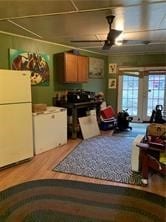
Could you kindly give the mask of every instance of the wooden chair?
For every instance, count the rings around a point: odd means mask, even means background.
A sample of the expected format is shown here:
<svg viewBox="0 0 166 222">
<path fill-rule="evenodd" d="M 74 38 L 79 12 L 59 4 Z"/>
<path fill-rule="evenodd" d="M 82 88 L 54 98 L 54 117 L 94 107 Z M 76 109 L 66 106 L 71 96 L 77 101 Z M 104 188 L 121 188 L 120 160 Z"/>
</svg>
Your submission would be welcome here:
<svg viewBox="0 0 166 222">
<path fill-rule="evenodd" d="M 157 172 L 163 175 L 166 175 L 166 139 L 165 132 L 161 135 L 157 136 L 151 135 L 148 133 L 152 131 L 148 129 L 150 129 L 148 125 L 146 135 L 142 140 L 141 142 L 136 145 L 140 148 L 139 160 L 139 164 L 142 175 L 142 183 L 144 184 L 148 184 L 148 178 L 149 172 L 152 168 L 153 170 L 153 171 Z"/>
<path fill-rule="evenodd" d="M 147 183 L 148 185 L 148 178 L 149 172 L 152 168 L 155 172 L 158 172 L 163 175 L 166 175 L 166 167 L 165 163 L 161 162 L 160 161 L 160 155 L 162 154 L 166 154 L 166 145 L 164 145 L 160 147 L 150 145 L 147 143 L 142 143 L 142 142 L 136 145 L 140 148 L 140 168 L 142 176 L 142 183 L 146 185 Z"/>
</svg>

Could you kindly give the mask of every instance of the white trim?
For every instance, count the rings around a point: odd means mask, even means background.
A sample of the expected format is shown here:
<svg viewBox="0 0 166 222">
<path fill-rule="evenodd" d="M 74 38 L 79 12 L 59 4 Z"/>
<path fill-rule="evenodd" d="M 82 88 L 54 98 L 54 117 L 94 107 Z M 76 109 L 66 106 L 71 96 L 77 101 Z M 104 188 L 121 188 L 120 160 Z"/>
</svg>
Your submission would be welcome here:
<svg viewBox="0 0 166 222">
<path fill-rule="evenodd" d="M 122 94 L 123 80 L 123 76 L 119 76 L 118 79 L 118 105 L 117 110 L 119 113 L 122 109 Z"/>
<path fill-rule="evenodd" d="M 166 70 L 166 66 L 162 66 L 156 67 L 152 66 L 154 67 L 119 67 L 119 71 L 154 71 L 152 70 L 157 71 L 165 71 Z"/>
<path fill-rule="evenodd" d="M 144 67 L 119 67 L 119 71 L 132 71 L 134 72 L 139 71 L 137 72 L 141 71 L 144 71 Z"/>
<path fill-rule="evenodd" d="M 152 70 L 157 71 L 165 71 L 166 70 L 166 66 L 162 66 L 158 67 L 145 67 L 144 70 L 147 71 L 154 71 Z"/>
</svg>

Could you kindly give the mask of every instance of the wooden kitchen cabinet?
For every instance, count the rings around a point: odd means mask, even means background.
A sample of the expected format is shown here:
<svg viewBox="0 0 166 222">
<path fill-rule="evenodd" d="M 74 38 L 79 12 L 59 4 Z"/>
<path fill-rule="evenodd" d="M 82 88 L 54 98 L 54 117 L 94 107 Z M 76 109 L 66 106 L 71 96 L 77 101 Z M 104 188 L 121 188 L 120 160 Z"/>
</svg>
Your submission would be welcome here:
<svg viewBox="0 0 166 222">
<path fill-rule="evenodd" d="M 57 75 L 60 75 L 61 77 L 60 79 L 65 83 L 76 83 L 87 82 L 88 80 L 89 62 L 89 58 L 85 56 L 77 55 L 70 53 L 61 53 L 56 55 L 56 59 Z"/>
<path fill-rule="evenodd" d="M 78 73 L 77 77 L 77 81 L 80 82 L 87 82 L 88 80 L 89 64 L 89 58 L 84 56 L 77 56 L 77 75 Z"/>
</svg>

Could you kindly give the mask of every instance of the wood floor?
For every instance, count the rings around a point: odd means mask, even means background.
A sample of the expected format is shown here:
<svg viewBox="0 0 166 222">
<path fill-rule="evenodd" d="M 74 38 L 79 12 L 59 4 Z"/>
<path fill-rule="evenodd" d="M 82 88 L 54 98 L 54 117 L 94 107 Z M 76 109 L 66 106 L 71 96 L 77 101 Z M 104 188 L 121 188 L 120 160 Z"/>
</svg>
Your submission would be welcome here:
<svg viewBox="0 0 166 222">
<path fill-rule="evenodd" d="M 52 170 L 56 164 L 57 164 L 67 155 L 73 150 L 78 143 L 80 143 L 81 139 L 74 140 L 68 140 L 68 143 L 65 145 L 48 151 L 37 155 L 30 160 L 24 163 L 18 164 L 9 168 L 0 170 L 0 191 L 17 184 L 33 180 L 50 178 L 57 179 L 61 179 L 79 181 L 83 181 L 93 183 L 101 184 L 105 184 L 119 186 L 134 187 L 132 188 L 144 190 L 165 196 L 166 192 L 165 191 L 166 184 L 164 179 L 162 176 L 155 174 L 149 179 L 149 183 L 147 187 L 140 186 L 136 186 L 125 184 L 108 181 L 97 179 L 85 177 L 57 172 L 53 172 Z"/>
</svg>

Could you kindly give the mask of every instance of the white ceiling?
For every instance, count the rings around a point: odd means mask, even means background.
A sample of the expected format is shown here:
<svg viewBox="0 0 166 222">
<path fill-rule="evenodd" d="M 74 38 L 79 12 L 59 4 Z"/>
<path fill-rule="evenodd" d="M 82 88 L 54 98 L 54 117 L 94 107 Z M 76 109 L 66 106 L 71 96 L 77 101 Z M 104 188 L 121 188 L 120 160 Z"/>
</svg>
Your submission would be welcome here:
<svg viewBox="0 0 166 222">
<path fill-rule="evenodd" d="M 5 1 L 0 0 L 0 31 L 1 31 L 43 40 L 70 46 L 74 48 L 76 47 L 85 49 L 108 55 L 116 53 L 166 53 L 166 1 L 152 0 L 3 0 Z M 102 40 L 106 39 L 109 29 L 107 21 L 105 17 L 113 13 L 116 16 L 112 25 L 112 28 L 122 30 L 121 39 L 151 41 L 151 43 L 147 45 L 140 43 L 139 44 L 129 43 L 119 46 L 114 46 L 109 50 L 102 50 L 103 42 L 95 43 L 72 43 L 71 40 Z"/>
</svg>

